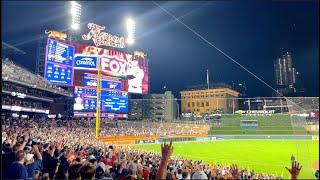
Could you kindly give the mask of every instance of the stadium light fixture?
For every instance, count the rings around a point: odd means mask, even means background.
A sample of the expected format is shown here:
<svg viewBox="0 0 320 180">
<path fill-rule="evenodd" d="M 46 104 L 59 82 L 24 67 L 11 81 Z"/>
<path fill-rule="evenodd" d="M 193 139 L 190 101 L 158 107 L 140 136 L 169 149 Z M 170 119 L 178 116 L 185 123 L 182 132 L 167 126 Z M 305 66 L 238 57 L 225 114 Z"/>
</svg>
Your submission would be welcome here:
<svg viewBox="0 0 320 180">
<path fill-rule="evenodd" d="M 130 17 L 126 19 L 126 23 L 127 35 L 127 43 L 130 45 L 134 44 L 135 40 L 134 37 L 135 39 L 134 35 L 135 37 L 135 25 L 136 25 L 135 21 L 131 18 Z"/>
<path fill-rule="evenodd" d="M 70 12 L 72 18 L 71 25 L 71 29 L 76 30 L 78 30 L 80 27 L 80 22 L 81 12 L 81 8 L 82 6 L 78 3 L 74 1 L 71 1 L 71 5 Z"/>
</svg>

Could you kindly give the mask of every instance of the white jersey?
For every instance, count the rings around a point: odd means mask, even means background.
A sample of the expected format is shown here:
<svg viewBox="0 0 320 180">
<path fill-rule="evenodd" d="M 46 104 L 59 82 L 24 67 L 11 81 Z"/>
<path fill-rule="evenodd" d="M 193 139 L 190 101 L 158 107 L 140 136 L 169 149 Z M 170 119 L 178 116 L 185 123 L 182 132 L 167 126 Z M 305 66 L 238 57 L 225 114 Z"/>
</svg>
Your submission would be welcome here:
<svg viewBox="0 0 320 180">
<path fill-rule="evenodd" d="M 133 67 L 129 69 L 128 70 L 128 75 L 133 75 L 134 77 L 133 79 L 129 79 L 128 82 L 128 90 L 129 92 L 138 93 L 142 93 L 142 82 L 144 77 L 144 73 L 143 69 L 142 69 L 138 67 Z"/>
</svg>

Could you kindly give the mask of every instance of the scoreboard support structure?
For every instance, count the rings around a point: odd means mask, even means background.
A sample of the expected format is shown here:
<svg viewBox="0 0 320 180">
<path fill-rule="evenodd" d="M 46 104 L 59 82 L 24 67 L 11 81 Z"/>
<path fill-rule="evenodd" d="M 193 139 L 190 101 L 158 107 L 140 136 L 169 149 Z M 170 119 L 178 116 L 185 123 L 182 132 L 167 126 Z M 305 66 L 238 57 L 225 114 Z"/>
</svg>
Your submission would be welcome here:
<svg viewBox="0 0 320 180">
<path fill-rule="evenodd" d="M 100 103 L 101 87 L 100 83 L 101 81 L 101 66 L 99 62 L 98 65 L 98 69 L 97 67 L 98 72 L 97 79 L 97 99 L 96 116 L 96 129 L 95 134 L 97 140 L 99 137 L 100 121 L 100 105 L 101 101 Z"/>
</svg>

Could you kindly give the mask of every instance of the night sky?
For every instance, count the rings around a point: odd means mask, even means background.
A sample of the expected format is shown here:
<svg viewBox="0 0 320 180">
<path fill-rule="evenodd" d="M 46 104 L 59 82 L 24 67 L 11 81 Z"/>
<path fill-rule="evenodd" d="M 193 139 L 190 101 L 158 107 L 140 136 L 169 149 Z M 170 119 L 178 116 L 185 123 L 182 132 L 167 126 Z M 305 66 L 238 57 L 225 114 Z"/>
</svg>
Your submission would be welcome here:
<svg viewBox="0 0 320 180">
<path fill-rule="evenodd" d="M 293 63 L 302 77 L 303 86 L 307 89 L 306 96 L 319 96 L 319 45 L 318 41 L 319 35 L 319 13 L 318 2 L 314 1 L 302 2 L 267 2 L 269 3 L 211 1 L 195 2 L 171 2 L 158 2 L 158 3 L 196 31 L 216 46 L 231 56 L 241 64 L 274 87 L 274 80 L 273 61 L 288 51 L 292 53 Z M 206 43 L 167 14 L 153 3 L 145 1 L 137 2 L 105 2 L 99 1 L 97 2 L 80 2 L 82 6 L 81 28 L 79 36 L 88 32 L 86 25 L 90 21 L 107 27 L 106 31 L 116 35 L 125 35 L 124 21 L 126 17 L 131 16 L 136 20 L 136 45 L 132 48 L 145 51 L 150 62 L 150 70 L 151 92 L 163 92 L 162 87 L 166 86 L 167 90 L 171 90 L 178 96 L 180 90 L 185 89 L 188 85 L 206 83 L 206 69 L 210 70 L 210 78 L 212 82 L 223 82 L 231 84 L 232 81 L 246 81 L 249 96 L 271 96 L 272 90 L 260 82 Z M 22 65 L 33 71 L 35 69 L 37 41 L 39 37 L 46 29 L 51 30 L 66 31 L 69 27 L 71 19 L 68 9 L 69 1 L 49 2 L 38 1 L 31 2 L 7 1 L 2 3 L 2 40 L 19 48 L 28 54 L 13 60 L 18 64 Z"/>
</svg>

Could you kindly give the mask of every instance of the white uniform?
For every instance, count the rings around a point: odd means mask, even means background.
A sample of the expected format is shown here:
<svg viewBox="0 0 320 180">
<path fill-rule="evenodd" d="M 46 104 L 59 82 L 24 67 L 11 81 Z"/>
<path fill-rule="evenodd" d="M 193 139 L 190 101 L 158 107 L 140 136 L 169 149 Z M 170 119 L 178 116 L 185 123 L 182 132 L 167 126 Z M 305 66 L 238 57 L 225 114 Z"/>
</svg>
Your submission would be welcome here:
<svg viewBox="0 0 320 180">
<path fill-rule="evenodd" d="M 133 79 L 129 79 L 128 82 L 128 92 L 137 93 L 142 93 L 142 82 L 144 77 L 144 73 L 143 69 L 142 69 L 137 66 L 133 67 L 132 67 L 127 71 L 128 75 L 133 75 L 134 77 Z"/>
<path fill-rule="evenodd" d="M 78 97 L 75 99 L 76 103 L 74 105 L 74 110 L 83 110 L 84 109 L 84 105 L 82 103 L 82 98 L 80 97 Z"/>
</svg>

